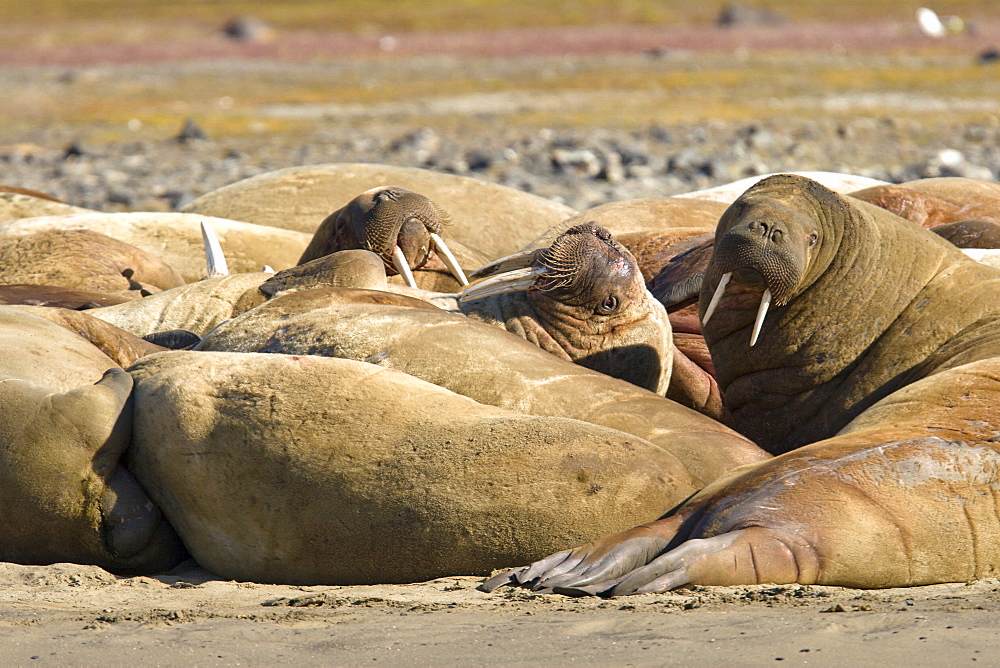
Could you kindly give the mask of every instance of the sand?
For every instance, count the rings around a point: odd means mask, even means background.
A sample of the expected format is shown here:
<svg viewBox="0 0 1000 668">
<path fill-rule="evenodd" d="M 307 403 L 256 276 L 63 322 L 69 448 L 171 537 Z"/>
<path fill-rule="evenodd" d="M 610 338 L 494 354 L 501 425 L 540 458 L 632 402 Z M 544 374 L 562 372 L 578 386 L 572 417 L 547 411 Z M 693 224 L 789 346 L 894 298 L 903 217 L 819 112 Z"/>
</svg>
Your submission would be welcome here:
<svg viewBox="0 0 1000 668">
<path fill-rule="evenodd" d="M 223 581 L 188 561 L 162 576 L 119 578 L 97 567 L 68 564 L 41 566 L 0 565 L 0 661 L 4 665 L 51 664 L 246 665 L 275 664 L 326 665 L 598 665 L 774 665 L 948 665 L 975 662 L 979 665 L 1000 665 L 1000 580 L 874 591 L 803 585 L 719 587 L 697 587 L 664 594 L 649 594 L 616 599 L 574 598 L 504 588 L 488 595 L 474 589 L 482 578 L 462 576 L 406 585 L 342 586 L 287 586 Z"/>
</svg>

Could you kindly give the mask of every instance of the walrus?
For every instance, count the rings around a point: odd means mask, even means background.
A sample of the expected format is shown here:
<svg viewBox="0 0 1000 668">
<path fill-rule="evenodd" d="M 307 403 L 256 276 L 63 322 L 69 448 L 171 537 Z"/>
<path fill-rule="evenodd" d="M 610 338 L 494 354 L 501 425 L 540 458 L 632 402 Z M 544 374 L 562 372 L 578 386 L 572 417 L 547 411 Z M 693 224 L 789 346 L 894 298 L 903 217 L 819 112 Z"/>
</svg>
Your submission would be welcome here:
<svg viewBox="0 0 1000 668">
<path fill-rule="evenodd" d="M 296 584 L 354 584 L 415 582 L 459 573 L 484 574 L 512 559 L 537 558 L 561 543 L 627 527 L 696 488 L 672 454 L 625 432 L 572 419 L 527 415 L 484 405 L 401 372 L 367 363 L 309 355 L 172 351 L 144 357 L 128 369 L 135 381 L 135 427 L 126 462 L 170 520 L 199 564 L 225 579 Z"/>
<path fill-rule="evenodd" d="M 168 265 L 153 255 L 131 245 L 90 230 L 53 230 L 24 235 L 0 234 L 0 284 L 33 284 L 55 286 L 104 293 L 114 297 L 137 299 L 161 290 L 184 285 L 184 279 Z"/>
<path fill-rule="evenodd" d="M 14 305 L 52 306 L 79 310 L 83 310 L 119 304 L 131 301 L 130 297 L 113 295 L 103 292 L 80 290 L 58 286 L 15 283 L 0 285 L 0 304 Z"/>
<path fill-rule="evenodd" d="M 143 344 L 133 341 L 135 348 L 126 350 L 124 334 L 82 313 L 53 308 L 0 306 L 0 404 L 4 417 L 0 430 L 0 527 L 4 539 L 0 545 L 0 559 L 29 565 L 68 562 L 97 565 L 118 573 L 155 573 L 172 567 L 186 555 L 174 532 L 119 460 L 131 441 L 132 409 L 132 379 L 116 362 L 133 362 Z M 115 361 L 78 332 L 104 340 L 105 350 L 118 356 Z"/>
<path fill-rule="evenodd" d="M 487 279 L 462 290 L 458 295 L 459 308 L 467 316 L 513 332 L 556 356 L 628 381 L 658 393 L 664 393 L 669 385 L 674 357 L 671 330 L 666 313 L 647 293 L 644 281 L 633 256 L 602 226 L 583 222 L 565 231 L 548 248 L 520 253 L 485 266 L 477 273 Z"/>
<path fill-rule="evenodd" d="M 662 519 L 499 575 L 483 585 L 487 590 L 509 583 L 576 594 L 659 591 L 687 584 L 813 583 L 861 587 L 893 587 L 963 580 L 1000 573 L 1000 520 L 994 500 L 1000 486 L 1000 380 L 1000 270 L 976 263 L 938 236 L 886 211 L 834 193 L 805 178 L 778 175 L 762 181 L 736 200 L 721 220 L 702 295 L 704 328 L 727 404 L 737 428 L 780 457 L 729 472 Z"/>
<path fill-rule="evenodd" d="M 980 220 L 1000 224 L 1000 183 L 977 179 L 954 177 L 936 177 L 905 182 L 901 184 L 886 184 L 863 189 L 849 193 L 853 197 L 880 207 L 927 228 L 968 220 Z"/>
<path fill-rule="evenodd" d="M 522 250 L 527 250 L 549 246 L 565 230 L 578 224 L 591 223 L 603 227 L 619 239 L 625 235 L 655 233 L 671 233 L 698 230 L 711 233 L 728 204 L 709 200 L 671 197 L 626 200 L 607 203 L 584 210 L 556 224 L 526 245 Z"/>
<path fill-rule="evenodd" d="M 217 233 L 231 272 L 258 272 L 266 265 L 278 270 L 294 266 L 310 239 L 309 234 L 202 215 L 161 212 L 103 213 L 93 212 L 84 214 L 45 216 L 16 220 L 0 223 L 0 235 L 21 235 L 54 230 L 87 230 L 103 234 L 136 247 L 156 257 L 177 271 L 187 283 L 206 277 L 206 263 L 201 226 L 206 223 Z"/>
<path fill-rule="evenodd" d="M 265 301 L 267 297 L 260 289 L 261 285 L 274 275 L 264 272 L 239 273 L 203 280 L 160 292 L 141 300 L 87 310 L 88 314 L 112 324 L 137 336 L 142 337 L 167 330 L 184 329 L 203 335 L 219 324 Z"/>
<path fill-rule="evenodd" d="M 442 236 L 451 219 L 449 214 L 425 196 L 397 186 L 381 186 L 365 191 L 325 218 L 298 261 L 299 266 L 340 250 L 362 249 L 370 251 L 382 258 L 388 275 L 395 276 L 411 287 L 443 292 L 455 292 L 468 283 L 463 266 L 476 269 L 488 260 L 485 255 L 455 242 L 455 254 Z"/>
<path fill-rule="evenodd" d="M 964 220 L 956 222 L 948 223 L 935 226 L 929 229 L 959 248 L 986 249 L 995 249 L 1000 248 L 1000 221 L 995 222 L 979 220 Z"/>
<path fill-rule="evenodd" d="M 91 212 L 91 210 L 52 200 L 48 195 L 27 189 L 12 187 L 0 188 L 0 222 L 32 217 L 70 214 Z"/>
<path fill-rule="evenodd" d="M 574 209 L 542 197 L 511 188 L 466 177 L 420 169 L 361 163 L 341 163 L 286 168 L 249 178 L 203 195 L 183 207 L 182 212 L 239 220 L 314 234 L 319 224 L 334 207 L 371 188 L 391 184 L 422 194 L 450 213 L 449 239 L 476 249 L 492 260 L 518 251 L 537 236 L 576 213 Z"/>
<path fill-rule="evenodd" d="M 397 369 L 483 403 L 528 414 L 568 417 L 622 430 L 656 444 L 675 455 L 692 476 L 705 483 L 735 466 L 768 458 L 756 445 L 708 417 L 632 384 L 590 370 L 550 354 L 514 334 L 456 313 L 449 313 L 413 297 L 370 290 L 335 288 L 319 288 L 294 292 L 285 292 L 209 332 L 195 350 L 318 355 L 340 357 Z"/>
</svg>

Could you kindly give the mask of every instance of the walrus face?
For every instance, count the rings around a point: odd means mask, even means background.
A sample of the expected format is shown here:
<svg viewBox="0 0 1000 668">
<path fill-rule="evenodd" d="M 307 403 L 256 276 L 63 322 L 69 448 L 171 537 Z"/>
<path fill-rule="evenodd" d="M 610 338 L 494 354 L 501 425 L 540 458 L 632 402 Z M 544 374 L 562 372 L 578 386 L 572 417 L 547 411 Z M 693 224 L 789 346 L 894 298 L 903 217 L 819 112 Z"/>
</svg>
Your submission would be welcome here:
<svg viewBox="0 0 1000 668">
<path fill-rule="evenodd" d="M 411 287 L 416 287 L 411 271 L 423 268 L 439 254 L 440 259 L 463 285 L 468 284 L 464 274 L 439 233 L 449 221 L 448 215 L 423 195 L 396 186 L 384 186 L 371 189 L 359 195 L 340 211 L 337 220 L 335 250 L 362 249 L 370 251 L 382 258 L 389 275 L 401 274 Z"/>
<path fill-rule="evenodd" d="M 508 305 L 494 305 L 498 314 L 487 318 L 552 352 L 585 366 L 659 391 L 669 377 L 671 333 L 665 310 L 648 292 L 636 261 L 627 249 L 615 241 L 607 230 L 593 223 L 584 223 L 571 228 L 558 237 L 549 248 L 523 252 L 498 260 L 479 269 L 474 276 L 490 276 L 458 293 L 462 303 L 495 295 L 520 294 L 510 296 Z"/>
<path fill-rule="evenodd" d="M 593 223 L 584 223 L 571 228 L 559 236 L 549 248 L 517 254 L 497 261 L 478 270 L 476 276 L 488 275 L 501 271 L 507 272 L 477 284 L 460 293 L 460 301 L 468 301 L 506 292 L 526 291 L 535 306 L 549 312 L 569 308 L 576 312 L 575 319 L 582 322 L 591 318 L 611 318 L 623 311 L 630 301 L 641 300 L 645 291 L 644 282 L 633 257 L 625 247 L 615 241 L 606 229 Z"/>
<path fill-rule="evenodd" d="M 707 324 L 722 299 L 729 299 L 728 308 L 751 309 L 751 302 L 759 303 L 749 345 L 755 345 L 770 304 L 782 307 L 805 287 L 807 270 L 820 243 L 823 230 L 818 219 L 802 208 L 773 198 L 753 195 L 751 190 L 731 206 L 721 219 L 713 253 L 706 274 L 718 280 L 718 284 L 702 316 L 703 325 Z"/>
</svg>

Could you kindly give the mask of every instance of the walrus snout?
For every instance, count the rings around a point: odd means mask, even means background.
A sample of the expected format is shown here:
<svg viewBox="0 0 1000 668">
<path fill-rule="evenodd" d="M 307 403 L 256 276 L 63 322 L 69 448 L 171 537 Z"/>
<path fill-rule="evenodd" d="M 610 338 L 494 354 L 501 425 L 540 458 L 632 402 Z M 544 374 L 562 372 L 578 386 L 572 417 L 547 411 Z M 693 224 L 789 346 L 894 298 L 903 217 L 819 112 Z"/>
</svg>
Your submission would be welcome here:
<svg viewBox="0 0 1000 668">
<path fill-rule="evenodd" d="M 750 339 L 750 346 L 755 345 L 770 304 L 782 306 L 788 303 L 798 290 L 805 273 L 811 250 L 817 242 L 818 232 L 815 225 L 784 204 L 768 199 L 753 201 L 752 196 L 747 202 L 736 202 L 720 222 L 720 230 L 706 274 L 716 276 L 720 279 L 702 318 L 703 327 L 709 321 L 732 278 L 746 287 L 761 289 L 762 294 Z"/>
<path fill-rule="evenodd" d="M 380 186 L 363 192 L 323 221 L 299 261 L 300 265 L 341 250 L 363 249 L 374 253 L 383 259 L 388 275 L 401 275 L 408 286 L 417 287 L 412 271 L 427 267 L 436 254 L 440 261 L 462 286 L 468 284 L 457 259 L 439 234 L 450 221 L 448 214 L 424 195 L 396 186 Z"/>
</svg>

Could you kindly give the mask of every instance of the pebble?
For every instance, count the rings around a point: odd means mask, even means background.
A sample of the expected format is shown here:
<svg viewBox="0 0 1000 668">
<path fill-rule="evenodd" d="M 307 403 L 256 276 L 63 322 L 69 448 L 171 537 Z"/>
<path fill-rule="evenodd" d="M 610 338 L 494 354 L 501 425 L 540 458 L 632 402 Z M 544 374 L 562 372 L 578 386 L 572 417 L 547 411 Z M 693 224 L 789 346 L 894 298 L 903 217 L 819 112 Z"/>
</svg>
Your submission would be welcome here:
<svg viewBox="0 0 1000 668">
<path fill-rule="evenodd" d="M 373 162 L 460 174 L 517 188 L 558 201 L 580 210 L 612 201 L 673 195 L 772 171 L 842 171 L 894 182 L 937 176 L 959 176 L 995 180 L 1000 178 L 1000 122 L 949 124 L 928 128 L 889 118 L 860 118 L 836 123 L 825 119 L 724 121 L 672 126 L 656 124 L 636 129 L 488 128 L 477 133 L 448 128 L 404 127 L 395 132 L 364 135 L 330 126 L 315 129 L 314 136 L 282 136 L 213 139 L 191 118 L 172 139 L 145 139 L 104 144 L 55 133 L 31 138 L 31 142 L 0 147 L 0 182 L 43 191 L 77 206 L 105 211 L 175 210 L 204 193 L 258 174 L 290 166 L 336 162 Z"/>
</svg>

